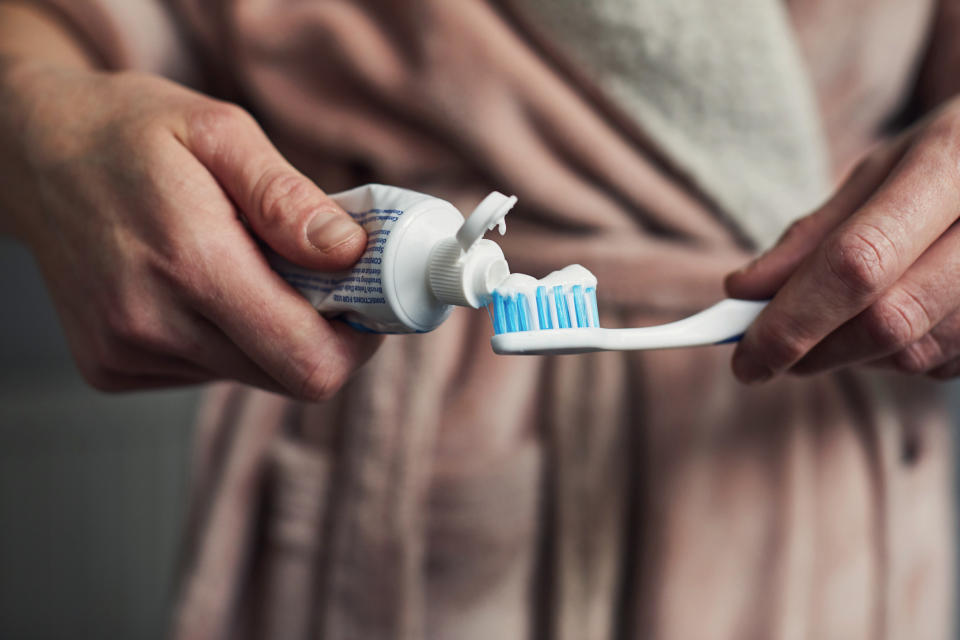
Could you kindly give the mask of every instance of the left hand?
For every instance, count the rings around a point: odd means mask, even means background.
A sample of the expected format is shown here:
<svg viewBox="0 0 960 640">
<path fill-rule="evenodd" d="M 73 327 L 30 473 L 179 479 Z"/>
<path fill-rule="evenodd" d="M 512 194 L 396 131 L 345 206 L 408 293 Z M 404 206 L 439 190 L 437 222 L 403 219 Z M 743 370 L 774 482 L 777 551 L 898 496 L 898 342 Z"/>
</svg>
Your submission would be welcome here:
<svg viewBox="0 0 960 640">
<path fill-rule="evenodd" d="M 784 372 L 813 373 L 859 363 L 887 366 L 909 373 L 924 373 L 939 379 L 960 375 L 960 225 L 955 224 L 960 216 L 960 101 L 954 101 L 911 129 L 866 157 L 834 196 L 818 210 L 793 224 L 774 248 L 725 280 L 728 293 L 733 297 L 753 299 L 774 298 L 750 328 L 733 354 L 734 374 L 743 382 L 762 382 Z"/>
</svg>

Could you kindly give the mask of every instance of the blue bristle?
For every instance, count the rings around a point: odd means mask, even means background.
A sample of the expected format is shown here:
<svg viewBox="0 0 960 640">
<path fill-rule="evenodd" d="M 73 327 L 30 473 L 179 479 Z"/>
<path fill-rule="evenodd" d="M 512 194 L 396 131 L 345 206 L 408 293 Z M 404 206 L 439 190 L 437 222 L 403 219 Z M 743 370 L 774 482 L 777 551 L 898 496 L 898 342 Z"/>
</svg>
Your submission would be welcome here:
<svg viewBox="0 0 960 640">
<path fill-rule="evenodd" d="M 495 334 L 501 334 L 507 332 L 506 322 L 505 303 L 502 295 L 495 291 L 493 294 L 493 321 Z"/>
<path fill-rule="evenodd" d="M 495 334 L 523 331 L 539 330 L 600 327 L 596 288 L 578 285 L 553 285 L 552 297 L 546 286 L 537 286 L 533 299 L 522 293 L 506 297 L 502 292 L 493 292 L 491 302 L 487 307 L 492 319 Z M 534 298 L 536 302 L 536 312 L 532 306 Z M 555 312 L 556 321 L 552 318 Z"/>
<path fill-rule="evenodd" d="M 558 329 L 571 328 L 564 291 L 562 286 L 556 285 L 558 286 L 554 286 L 554 296 L 558 321 Z"/>
<path fill-rule="evenodd" d="M 518 329 L 517 306 L 512 298 L 507 298 L 505 302 L 506 314 L 506 328 L 507 332 L 516 332 Z"/>
<path fill-rule="evenodd" d="M 549 305 L 546 293 L 546 288 L 541 286 L 536 289 L 536 297 L 539 321 L 541 329 L 552 329 L 552 324 L 549 311 Z"/>
<path fill-rule="evenodd" d="M 599 327 L 599 317 L 597 297 L 596 289 L 594 287 L 590 287 L 585 291 L 589 299 L 592 311 L 593 320 L 592 321 L 592 326 Z"/>
<path fill-rule="evenodd" d="M 583 287 L 580 285 L 575 285 L 573 288 L 573 292 L 576 318 L 578 328 L 588 327 L 587 315 L 584 297 Z"/>
<path fill-rule="evenodd" d="M 516 298 L 516 303 L 518 314 L 518 325 L 520 331 L 526 331 L 530 330 L 528 315 L 527 297 L 523 294 L 518 294 Z"/>
</svg>

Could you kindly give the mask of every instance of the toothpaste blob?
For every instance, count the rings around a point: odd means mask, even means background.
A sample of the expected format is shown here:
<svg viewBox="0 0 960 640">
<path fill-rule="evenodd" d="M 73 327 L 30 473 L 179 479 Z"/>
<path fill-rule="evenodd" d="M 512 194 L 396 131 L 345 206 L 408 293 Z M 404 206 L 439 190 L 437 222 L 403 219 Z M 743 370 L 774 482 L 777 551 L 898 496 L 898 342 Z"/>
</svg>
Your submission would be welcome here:
<svg viewBox="0 0 960 640">
<path fill-rule="evenodd" d="M 523 331 L 599 327 L 599 318 L 596 295 L 597 279 L 590 271 L 577 263 L 554 272 L 539 280 L 525 274 L 512 274 L 495 287 L 488 309 L 494 326 L 495 334 Z"/>
<path fill-rule="evenodd" d="M 455 305 L 479 308 L 489 301 L 494 286 L 508 275 L 509 269 L 498 244 L 481 236 L 490 227 L 503 225 L 503 218 L 517 200 L 493 191 L 474 211 L 466 223 L 460 212 L 449 202 L 432 196 L 388 185 L 371 184 L 329 196 L 365 228 L 369 244 L 353 269 L 333 273 L 319 272 L 294 265 L 271 251 L 266 252 L 271 267 L 325 316 L 339 318 L 360 330 L 379 333 L 409 333 L 431 331 L 447 318 Z"/>
</svg>

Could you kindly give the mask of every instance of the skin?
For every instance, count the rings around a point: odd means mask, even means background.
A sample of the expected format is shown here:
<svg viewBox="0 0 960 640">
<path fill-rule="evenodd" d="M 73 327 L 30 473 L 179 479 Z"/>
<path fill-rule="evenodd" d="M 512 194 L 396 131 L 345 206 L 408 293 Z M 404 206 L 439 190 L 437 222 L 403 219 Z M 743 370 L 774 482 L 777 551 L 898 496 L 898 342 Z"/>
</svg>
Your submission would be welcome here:
<svg viewBox="0 0 960 640">
<path fill-rule="evenodd" d="M 0 228 L 27 244 L 42 272 L 80 372 L 91 385 L 102 390 L 128 390 L 232 379 L 306 400 L 319 400 L 332 396 L 377 347 L 378 339 L 326 320 L 269 268 L 257 243 L 258 238 L 292 262 L 322 271 L 350 268 L 366 247 L 366 235 L 339 206 L 282 158 L 253 119 L 239 107 L 209 98 L 155 76 L 132 73 L 107 73 L 97 70 L 81 47 L 48 16 L 32 8 L 0 3 L 0 174 Z"/>
<path fill-rule="evenodd" d="M 785 372 L 812 374 L 861 363 L 944 379 L 960 374 L 960 225 L 955 224 L 960 213 L 960 101 L 949 102 L 896 139 L 870 152 L 826 205 L 794 224 L 774 248 L 725 280 L 730 296 L 755 299 L 772 297 L 772 301 L 748 331 L 733 355 L 733 371 L 740 380 L 750 383 L 763 382 Z"/>
</svg>

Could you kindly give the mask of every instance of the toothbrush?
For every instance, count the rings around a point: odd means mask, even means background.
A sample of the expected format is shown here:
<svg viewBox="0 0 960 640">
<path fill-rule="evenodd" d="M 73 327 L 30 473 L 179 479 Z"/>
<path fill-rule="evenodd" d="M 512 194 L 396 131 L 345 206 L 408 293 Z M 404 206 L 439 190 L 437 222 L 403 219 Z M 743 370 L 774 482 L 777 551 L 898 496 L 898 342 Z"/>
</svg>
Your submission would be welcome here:
<svg viewBox="0 0 960 640">
<path fill-rule="evenodd" d="M 667 324 L 636 328 L 612 329 L 600 327 L 596 293 L 596 278 L 580 265 L 572 265 L 539 281 L 520 274 L 512 274 L 509 280 L 495 290 L 488 306 L 495 333 L 490 343 L 497 354 L 563 354 L 613 350 L 646 350 L 723 344 L 738 341 L 769 301 L 726 299 L 692 316 Z"/>
</svg>

